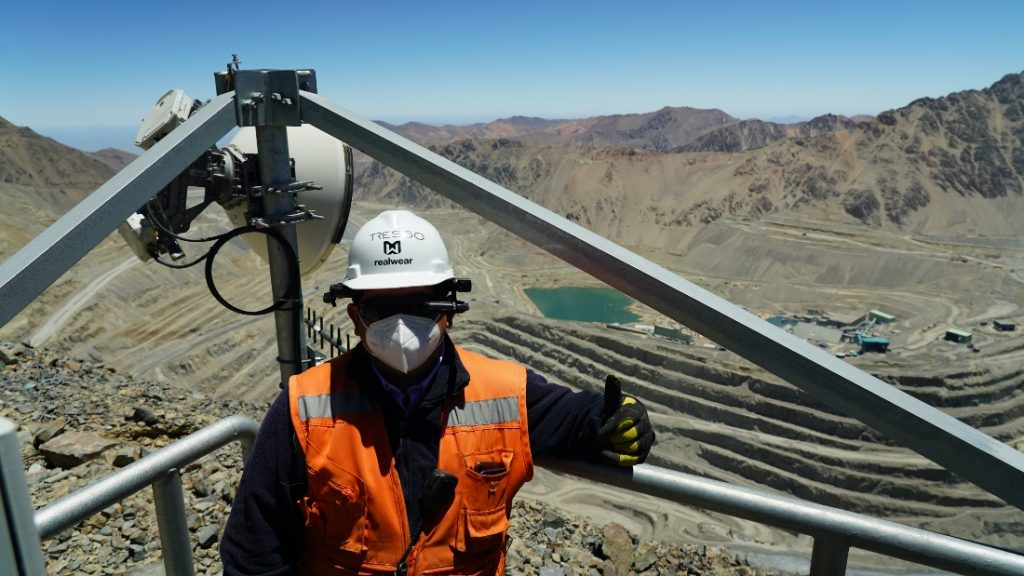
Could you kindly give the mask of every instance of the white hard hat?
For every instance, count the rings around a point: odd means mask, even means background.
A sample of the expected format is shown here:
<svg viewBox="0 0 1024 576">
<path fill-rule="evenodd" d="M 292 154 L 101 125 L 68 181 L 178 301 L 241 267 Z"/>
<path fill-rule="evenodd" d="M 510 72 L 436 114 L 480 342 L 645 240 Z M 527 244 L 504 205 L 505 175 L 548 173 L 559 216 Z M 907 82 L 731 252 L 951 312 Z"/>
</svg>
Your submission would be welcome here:
<svg viewBox="0 0 1024 576">
<path fill-rule="evenodd" d="M 350 249 L 346 276 L 342 284 L 351 290 L 372 290 L 436 285 L 454 277 L 447 250 L 437 229 L 424 219 L 406 210 L 390 210 L 381 213 L 361 227 L 353 238 Z"/>
</svg>

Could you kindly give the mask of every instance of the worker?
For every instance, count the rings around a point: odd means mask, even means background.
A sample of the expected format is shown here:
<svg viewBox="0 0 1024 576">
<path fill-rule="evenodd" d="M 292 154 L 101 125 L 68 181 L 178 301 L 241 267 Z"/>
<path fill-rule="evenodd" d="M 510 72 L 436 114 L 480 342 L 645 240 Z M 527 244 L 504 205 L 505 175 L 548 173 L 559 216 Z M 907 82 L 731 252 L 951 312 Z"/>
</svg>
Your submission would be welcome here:
<svg viewBox="0 0 1024 576">
<path fill-rule="evenodd" d="M 572 390 L 552 383 L 520 364 L 492 359 L 456 346 L 446 334 L 456 315 L 469 308 L 457 295 L 470 289 L 468 280 L 455 277 L 442 237 L 430 223 L 406 210 L 389 210 L 366 223 L 352 239 L 344 282 L 332 286 L 325 299 L 352 298 L 346 309 L 361 344 L 338 357 L 294 376 L 268 411 L 250 453 L 220 545 L 225 575 L 334 574 L 503 574 L 509 516 L 516 491 L 532 477 L 533 457 L 608 459 L 621 466 L 643 463 L 655 439 L 647 412 L 638 400 L 609 386 L 605 393 Z"/>
</svg>

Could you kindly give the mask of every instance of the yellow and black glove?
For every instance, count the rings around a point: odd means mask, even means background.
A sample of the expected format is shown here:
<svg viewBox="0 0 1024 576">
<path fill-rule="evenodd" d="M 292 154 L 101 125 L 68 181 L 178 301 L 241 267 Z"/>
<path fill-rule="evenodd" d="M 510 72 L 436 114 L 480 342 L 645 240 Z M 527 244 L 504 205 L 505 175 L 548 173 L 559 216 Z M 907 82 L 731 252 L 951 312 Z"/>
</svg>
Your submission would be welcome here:
<svg viewBox="0 0 1024 576">
<path fill-rule="evenodd" d="M 628 467 L 644 462 L 655 440 L 655 435 L 646 409 L 635 397 L 621 394 L 621 380 L 616 376 L 610 375 L 606 378 L 604 397 L 604 422 L 598 434 L 603 446 L 602 457 L 620 466 Z"/>
</svg>

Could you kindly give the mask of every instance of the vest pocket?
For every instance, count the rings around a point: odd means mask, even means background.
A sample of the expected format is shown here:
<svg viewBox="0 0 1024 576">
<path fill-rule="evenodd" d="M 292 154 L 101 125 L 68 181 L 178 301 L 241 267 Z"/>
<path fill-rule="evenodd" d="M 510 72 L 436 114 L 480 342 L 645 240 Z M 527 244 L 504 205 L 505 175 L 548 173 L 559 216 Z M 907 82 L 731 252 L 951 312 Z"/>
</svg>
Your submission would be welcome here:
<svg viewBox="0 0 1024 576">
<path fill-rule="evenodd" d="M 514 453 L 510 450 L 501 450 L 492 449 L 476 452 L 466 452 L 462 454 L 466 467 L 471 477 L 488 482 L 504 479 L 508 476 Z"/>
<path fill-rule="evenodd" d="M 493 510 L 498 506 L 506 505 L 510 496 L 509 482 L 514 454 L 511 450 L 499 449 L 491 449 L 479 451 L 461 453 L 466 472 L 457 489 L 457 502 L 463 509 L 472 511 Z"/>
<path fill-rule="evenodd" d="M 502 549 L 509 524 L 505 506 L 502 505 L 491 510 L 479 511 L 463 509 L 460 513 L 454 546 L 457 551 L 468 555 L 483 554 L 489 554 L 496 555 Z"/>
<path fill-rule="evenodd" d="M 320 471 L 308 470 L 308 494 L 303 500 L 304 508 L 306 537 L 317 538 L 328 550 L 335 549 L 357 554 L 364 554 L 367 550 L 366 542 L 367 534 L 367 498 L 365 486 L 361 480 L 352 474 L 335 468 L 330 475 Z"/>
</svg>

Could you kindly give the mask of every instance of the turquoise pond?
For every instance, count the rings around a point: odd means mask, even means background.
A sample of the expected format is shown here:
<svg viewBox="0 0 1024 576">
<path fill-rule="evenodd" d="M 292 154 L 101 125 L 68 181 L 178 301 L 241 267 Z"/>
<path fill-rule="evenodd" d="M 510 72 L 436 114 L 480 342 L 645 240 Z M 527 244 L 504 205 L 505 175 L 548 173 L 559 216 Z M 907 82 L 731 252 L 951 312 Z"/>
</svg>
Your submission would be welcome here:
<svg viewBox="0 0 1024 576">
<path fill-rule="evenodd" d="M 626 323 L 638 321 L 640 317 L 629 311 L 627 307 L 634 303 L 632 299 L 611 288 L 560 287 L 562 288 L 526 288 L 526 294 L 546 318 L 605 323 Z"/>
</svg>

